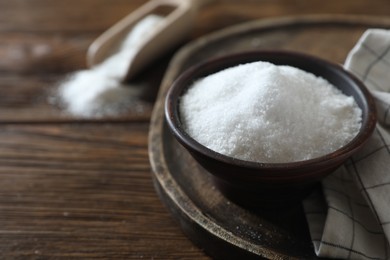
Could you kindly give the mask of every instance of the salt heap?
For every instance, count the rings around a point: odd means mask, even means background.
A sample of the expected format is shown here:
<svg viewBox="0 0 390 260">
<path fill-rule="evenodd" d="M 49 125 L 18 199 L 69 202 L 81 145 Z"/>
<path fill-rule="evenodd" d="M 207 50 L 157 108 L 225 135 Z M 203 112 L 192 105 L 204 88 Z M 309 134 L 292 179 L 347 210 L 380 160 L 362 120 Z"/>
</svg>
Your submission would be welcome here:
<svg viewBox="0 0 390 260">
<path fill-rule="evenodd" d="M 266 62 L 254 62 L 226 69 L 196 81 L 182 97 L 180 101 L 180 112 L 182 121 L 189 135 L 200 143 L 217 152 L 243 160 L 267 163 L 278 163 L 300 161 L 315 158 L 336 150 L 354 138 L 360 129 L 362 112 L 353 99 L 343 94 L 327 81 L 312 74 L 290 66 L 279 66 Z"/>
<path fill-rule="evenodd" d="M 159 25 L 164 22 L 164 17 L 152 14 L 140 20 L 133 28 L 126 37 L 117 51 L 100 64 L 88 70 L 81 70 L 74 73 L 59 85 L 54 102 L 50 103 L 60 103 L 64 110 L 73 115 L 87 118 L 91 118 L 107 116 L 115 116 L 128 110 L 131 106 L 135 106 L 133 100 L 139 90 L 142 86 L 134 86 L 124 85 L 122 82 L 127 72 L 129 66 L 142 43 L 148 39 Z"/>
</svg>

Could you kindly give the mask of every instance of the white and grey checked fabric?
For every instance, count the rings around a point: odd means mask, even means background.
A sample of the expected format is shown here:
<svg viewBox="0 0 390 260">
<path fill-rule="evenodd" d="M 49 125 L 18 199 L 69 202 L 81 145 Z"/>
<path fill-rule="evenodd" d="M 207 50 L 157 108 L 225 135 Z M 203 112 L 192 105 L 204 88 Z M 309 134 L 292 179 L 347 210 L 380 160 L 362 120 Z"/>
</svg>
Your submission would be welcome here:
<svg viewBox="0 0 390 260">
<path fill-rule="evenodd" d="M 390 259 L 390 249 L 389 245 L 390 237 L 390 30 L 378 29 L 370 29 L 365 32 L 356 45 L 351 51 L 346 59 L 344 67 L 363 81 L 371 92 L 375 99 L 378 112 L 378 123 L 373 135 L 362 150 L 339 169 L 322 182 L 322 191 L 312 195 L 303 203 L 314 247 L 317 255 L 323 257 L 345 259 Z"/>
</svg>

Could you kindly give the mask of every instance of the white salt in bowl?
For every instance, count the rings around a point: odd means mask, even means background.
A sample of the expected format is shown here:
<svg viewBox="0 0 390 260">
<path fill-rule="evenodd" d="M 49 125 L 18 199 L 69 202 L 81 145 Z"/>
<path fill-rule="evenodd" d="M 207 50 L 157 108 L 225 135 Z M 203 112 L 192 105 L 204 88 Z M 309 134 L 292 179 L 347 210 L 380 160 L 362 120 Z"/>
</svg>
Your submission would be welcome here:
<svg viewBox="0 0 390 260">
<path fill-rule="evenodd" d="M 226 197 L 241 205 L 253 208 L 265 208 L 292 205 L 300 201 L 311 192 L 322 179 L 333 172 L 362 147 L 373 132 L 376 122 L 375 104 L 370 94 L 362 82 L 340 66 L 319 58 L 300 53 L 281 51 L 252 51 L 211 59 L 188 69 L 173 83 L 166 96 L 165 113 L 167 124 L 173 135 L 188 151 L 192 156 L 212 177 L 213 182 Z M 362 111 L 362 122 L 358 133 L 352 140 L 342 147 L 328 154 L 312 159 L 301 161 L 281 163 L 266 163 L 242 160 L 225 155 L 212 150 L 199 143 L 187 133 L 180 117 L 180 98 L 193 83 L 194 81 L 227 68 L 255 61 L 264 61 L 279 65 L 289 65 L 323 78 L 332 84 L 347 96 L 352 96 Z"/>
</svg>

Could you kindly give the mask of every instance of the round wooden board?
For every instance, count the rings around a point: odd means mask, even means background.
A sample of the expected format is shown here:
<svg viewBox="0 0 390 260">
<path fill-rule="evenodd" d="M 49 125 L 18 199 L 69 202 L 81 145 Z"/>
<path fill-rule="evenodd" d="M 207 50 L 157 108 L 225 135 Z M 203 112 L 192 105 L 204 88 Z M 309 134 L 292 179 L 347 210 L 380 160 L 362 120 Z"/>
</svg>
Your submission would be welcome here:
<svg viewBox="0 0 390 260">
<path fill-rule="evenodd" d="M 225 29 L 203 37 L 183 47 L 174 57 L 164 77 L 152 116 L 149 137 L 149 153 L 156 190 L 163 201 L 171 211 L 189 238 L 211 256 L 223 259 L 261 258 L 274 259 L 316 259 L 307 229 L 306 220 L 300 207 L 272 212 L 255 212 L 241 207 L 226 199 L 214 186 L 208 173 L 202 169 L 171 135 L 164 120 L 164 102 L 166 93 L 174 79 L 188 67 L 206 59 L 220 55 L 255 49 L 281 49 L 299 51 L 315 55 L 334 62 L 343 63 L 349 51 L 367 28 L 390 28 L 390 19 L 382 17 L 330 16 L 316 16 L 291 17 L 251 22 Z"/>
</svg>

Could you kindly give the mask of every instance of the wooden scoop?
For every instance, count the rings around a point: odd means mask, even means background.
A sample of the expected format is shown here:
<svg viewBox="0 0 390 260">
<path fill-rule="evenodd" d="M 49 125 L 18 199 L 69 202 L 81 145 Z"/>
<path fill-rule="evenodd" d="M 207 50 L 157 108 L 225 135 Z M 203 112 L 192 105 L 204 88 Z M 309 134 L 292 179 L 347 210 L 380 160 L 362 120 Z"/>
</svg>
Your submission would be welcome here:
<svg viewBox="0 0 390 260">
<path fill-rule="evenodd" d="M 102 62 L 111 55 L 128 34 L 135 25 L 135 24 L 148 15 L 153 14 L 162 16 L 165 18 L 146 39 L 142 40 L 141 46 L 137 47 L 138 51 L 129 63 L 128 69 L 124 81 L 128 81 L 154 60 L 184 40 L 190 33 L 194 23 L 197 12 L 200 7 L 212 1 L 213 0 L 153 0 L 148 2 L 121 20 L 98 37 L 90 46 L 87 53 L 87 66 L 92 67 Z"/>
</svg>

